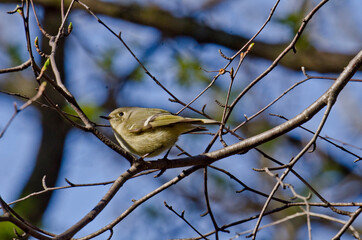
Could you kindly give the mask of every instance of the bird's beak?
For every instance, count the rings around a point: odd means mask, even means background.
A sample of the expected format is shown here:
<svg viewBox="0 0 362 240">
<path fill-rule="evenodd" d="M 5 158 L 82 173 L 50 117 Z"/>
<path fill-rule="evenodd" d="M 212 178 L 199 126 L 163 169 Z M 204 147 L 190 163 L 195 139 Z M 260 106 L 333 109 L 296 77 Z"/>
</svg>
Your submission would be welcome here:
<svg viewBox="0 0 362 240">
<path fill-rule="evenodd" d="M 111 118 L 110 116 L 98 116 L 101 118 L 108 120 L 112 119 Z"/>
</svg>

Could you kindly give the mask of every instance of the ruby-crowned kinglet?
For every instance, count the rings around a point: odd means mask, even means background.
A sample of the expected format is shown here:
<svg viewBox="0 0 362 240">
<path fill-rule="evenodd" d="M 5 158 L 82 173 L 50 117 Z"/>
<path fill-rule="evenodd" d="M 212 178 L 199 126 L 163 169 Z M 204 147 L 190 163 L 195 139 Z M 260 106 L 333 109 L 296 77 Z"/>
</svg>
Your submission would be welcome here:
<svg viewBox="0 0 362 240">
<path fill-rule="evenodd" d="M 213 124 L 220 124 L 216 121 L 207 119 L 187 118 L 172 114 L 165 110 L 152 108 L 130 107 L 121 107 L 123 108 L 118 108 L 111 112 L 108 117 L 100 116 L 103 118 L 108 119 L 110 123 L 116 138 L 120 145 L 128 151 L 142 157 L 153 157 L 158 155 L 172 147 L 176 142 L 180 134 L 192 132 L 207 130 L 206 128 L 194 125 Z"/>
</svg>

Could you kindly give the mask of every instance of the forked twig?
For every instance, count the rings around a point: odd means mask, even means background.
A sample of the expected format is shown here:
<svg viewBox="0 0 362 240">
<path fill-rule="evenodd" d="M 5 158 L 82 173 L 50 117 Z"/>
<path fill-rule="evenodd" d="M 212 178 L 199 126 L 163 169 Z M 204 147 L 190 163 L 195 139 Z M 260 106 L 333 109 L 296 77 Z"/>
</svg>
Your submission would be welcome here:
<svg viewBox="0 0 362 240">
<path fill-rule="evenodd" d="M 19 113 L 23 110 L 28 107 L 34 102 L 40 98 L 45 90 L 46 84 L 46 82 L 43 82 L 39 87 L 39 88 L 37 92 L 32 98 L 27 101 L 19 108 L 18 108 L 16 103 L 14 101 L 14 112 L 13 114 L 7 123 L 4 128 L 0 133 L 0 138 L 2 137 L 7 129 L 18 113 Z"/>
</svg>

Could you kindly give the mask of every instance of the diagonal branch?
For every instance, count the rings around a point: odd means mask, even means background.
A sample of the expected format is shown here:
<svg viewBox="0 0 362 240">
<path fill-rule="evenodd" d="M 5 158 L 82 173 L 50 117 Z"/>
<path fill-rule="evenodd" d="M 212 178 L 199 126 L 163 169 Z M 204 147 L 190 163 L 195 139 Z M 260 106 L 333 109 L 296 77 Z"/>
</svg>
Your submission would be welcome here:
<svg viewBox="0 0 362 240">
<path fill-rule="evenodd" d="M 359 207 L 351 216 L 349 220 L 344 225 L 340 230 L 332 239 L 332 240 L 336 240 L 340 239 L 340 238 L 347 229 L 350 228 L 350 227 L 353 222 L 358 216 L 362 211 L 362 207 Z"/>
<path fill-rule="evenodd" d="M 321 96 L 317 101 L 322 100 L 326 105 L 327 103 L 327 108 L 318 128 L 313 137 L 310 141 L 300 152 L 289 164 L 289 166 L 284 172 L 270 194 L 263 207 L 257 222 L 254 228 L 253 234 L 253 239 L 255 239 L 257 234 L 260 223 L 264 213 L 270 202 L 272 197 L 280 186 L 280 182 L 287 176 L 291 169 L 294 165 L 308 150 L 315 142 L 326 121 L 339 93 L 352 77 L 362 63 L 362 49 L 358 55 L 353 59 L 341 74 L 338 78 L 336 82 L 328 89 L 326 93 Z"/>
<path fill-rule="evenodd" d="M 119 176 L 113 184 L 105 195 L 91 211 L 80 220 L 67 230 L 61 234 L 60 234 L 53 239 L 55 240 L 67 240 L 74 236 L 79 231 L 96 218 L 99 213 L 104 209 L 114 196 L 123 185 L 126 181 L 142 170 L 137 167 L 138 166 L 133 166 Z"/>
</svg>

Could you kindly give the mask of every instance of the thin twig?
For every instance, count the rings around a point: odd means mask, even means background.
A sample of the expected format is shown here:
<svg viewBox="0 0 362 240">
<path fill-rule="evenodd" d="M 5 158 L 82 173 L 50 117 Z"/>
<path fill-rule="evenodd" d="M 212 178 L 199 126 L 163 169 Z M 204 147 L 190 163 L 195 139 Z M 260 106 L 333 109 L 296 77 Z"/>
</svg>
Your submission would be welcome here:
<svg viewBox="0 0 362 240">
<path fill-rule="evenodd" d="M 65 186 L 55 187 L 45 187 L 47 186 L 43 184 L 43 190 L 37 191 L 38 192 L 33 192 L 23 197 L 9 203 L 8 204 L 8 205 L 12 205 L 19 202 L 23 201 L 32 197 L 35 196 L 43 194 L 47 192 L 65 189 L 79 187 L 99 186 L 102 185 L 102 186 L 114 183 L 114 181 L 102 182 L 96 183 L 80 184 L 76 184 L 71 182 L 67 179 L 64 180 L 70 185 Z M 42 181 L 43 182 L 45 181 L 46 177 L 44 174 Z"/>
<path fill-rule="evenodd" d="M 132 206 L 131 206 L 118 217 L 110 223 L 102 228 L 84 237 L 77 239 L 80 240 L 86 240 L 91 239 L 103 233 L 109 229 L 114 227 L 116 225 L 143 203 L 159 193 L 172 186 L 191 174 L 201 168 L 201 166 L 194 166 L 192 167 L 182 171 L 181 173 L 174 178 L 169 181 L 151 192 L 139 199 L 134 201 L 133 202 Z M 141 171 L 141 169 L 138 170 Z M 166 161 L 169 162 L 171 161 Z"/>
<path fill-rule="evenodd" d="M 203 177 L 204 183 L 204 194 L 207 210 L 206 212 L 208 216 L 209 215 L 214 227 L 215 231 L 215 239 L 218 240 L 219 238 L 219 233 L 218 235 L 219 229 L 219 228 L 217 224 L 214 216 L 212 211 L 209 199 L 208 190 L 208 181 L 207 166 L 205 166 L 204 169 L 203 173 L 204 179 Z M 204 213 L 203 216 L 205 215 Z"/>
<path fill-rule="evenodd" d="M 243 186 L 244 189 L 236 192 L 239 193 L 245 191 L 249 191 L 264 197 L 268 197 L 268 194 L 261 192 L 252 188 L 251 188 L 244 183 L 232 174 L 229 172 L 225 170 L 212 165 L 209 165 L 210 168 L 214 169 L 223 173 L 230 177 L 230 178 L 234 180 L 238 183 Z M 286 200 L 275 197 L 272 198 L 272 199 L 279 202 L 287 204 L 292 202 Z"/>
<path fill-rule="evenodd" d="M 339 140 L 331 138 L 327 136 L 324 137 L 319 135 L 318 137 L 323 140 L 331 144 L 335 147 L 336 147 L 349 154 L 353 156 L 359 158 L 357 159 L 361 159 L 362 157 L 350 151 L 342 146 L 339 145 L 333 142 L 334 141 L 340 142 Z M 285 120 L 288 121 L 289 119 L 284 116 L 276 114 L 270 114 L 271 116 L 275 116 Z M 300 126 L 298 127 L 312 134 L 314 134 L 316 133 L 302 126 Z M 332 141 L 328 140 L 330 139 L 334 140 Z"/>
<path fill-rule="evenodd" d="M 344 233 L 347 229 L 351 227 L 351 225 L 358 216 L 362 211 L 362 207 L 359 207 L 351 216 L 350 218 L 344 225 L 340 230 L 332 239 L 332 240 L 336 240 L 340 239 L 340 238 Z M 358 238 L 360 237 L 358 236 L 357 236 Z M 358 232 L 357 233 L 358 235 Z"/>
<path fill-rule="evenodd" d="M 298 40 L 304 31 L 304 30 L 308 23 L 314 15 L 328 0 L 323 0 L 304 18 L 302 23 L 298 31 L 291 42 L 290 43 L 278 56 L 266 70 L 246 86 L 234 100 L 232 104 L 230 106 L 230 110 L 228 115 L 227 118 L 229 117 L 232 111 L 236 105 L 240 100 L 249 90 L 274 69 L 282 58 L 291 50 L 295 48 L 295 45 Z"/>
<path fill-rule="evenodd" d="M 118 191 L 123 185 L 126 181 L 136 174 L 142 171 L 142 169 L 139 169 L 138 166 L 131 166 L 131 168 L 127 169 L 124 173 L 119 176 L 104 196 L 92 210 L 76 223 L 73 225 L 68 229 L 54 238 L 54 240 L 67 240 L 74 236 L 74 235 L 87 225 L 96 218 L 96 217 L 107 205 Z"/>
<path fill-rule="evenodd" d="M 328 89 L 326 93 L 321 96 L 315 103 L 319 101 L 325 102 L 323 103 L 327 105 L 325 112 L 316 132 L 313 137 L 310 141 L 299 153 L 295 158 L 290 161 L 290 168 L 286 169 L 281 178 L 282 181 L 288 174 L 290 170 L 299 159 L 307 152 L 310 147 L 316 140 L 326 121 L 331 109 L 335 102 L 337 97 L 340 92 L 357 70 L 362 64 L 362 49 L 350 62 L 348 65 L 340 75 L 333 85 Z M 258 227 L 259 227 L 263 214 L 266 210 L 266 209 L 270 202 L 272 194 L 274 195 L 279 186 L 278 182 L 274 187 L 269 196 L 269 197 L 265 203 L 262 210 L 254 229 L 253 235 L 253 239 L 255 239 Z M 326 2 L 323 1 L 315 8 L 315 12 L 318 7 L 322 7 L 320 6 Z M 306 110 L 303 112 L 305 113 L 308 111 Z"/>
<path fill-rule="evenodd" d="M 43 82 L 39 87 L 38 91 L 37 92 L 35 96 L 30 99 L 19 108 L 17 108 L 17 106 L 15 102 L 14 103 L 14 112 L 13 114 L 7 123 L 4 128 L 0 133 L 0 138 L 2 137 L 9 126 L 19 112 L 20 112 L 31 105 L 33 102 L 40 98 L 44 91 L 45 91 L 46 83 L 47 82 Z"/>
<path fill-rule="evenodd" d="M 168 205 L 166 201 L 164 201 L 164 204 L 166 207 L 167 208 L 180 218 L 189 226 L 199 235 L 200 235 L 200 237 L 206 240 L 208 239 L 200 233 L 189 221 L 188 222 L 184 215 L 185 211 L 181 211 L 183 212 L 180 214 L 175 211 L 172 206 Z"/>
<path fill-rule="evenodd" d="M 41 240 L 48 240 L 53 239 L 48 236 L 55 236 L 55 235 L 46 231 L 42 230 L 35 226 L 29 223 L 18 214 L 6 204 L 6 203 L 0 196 L 0 204 L 2 209 L 4 213 L 4 216 L 0 218 L 1 221 L 7 221 L 11 222 L 24 231 Z"/>
<path fill-rule="evenodd" d="M 5 73 L 16 72 L 26 69 L 30 66 L 31 66 L 31 61 L 29 58 L 27 61 L 17 66 L 9 68 L 1 69 L 0 70 L 0 74 Z"/>
</svg>

